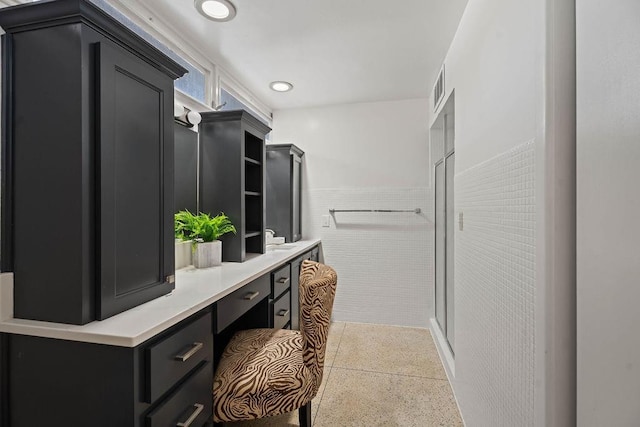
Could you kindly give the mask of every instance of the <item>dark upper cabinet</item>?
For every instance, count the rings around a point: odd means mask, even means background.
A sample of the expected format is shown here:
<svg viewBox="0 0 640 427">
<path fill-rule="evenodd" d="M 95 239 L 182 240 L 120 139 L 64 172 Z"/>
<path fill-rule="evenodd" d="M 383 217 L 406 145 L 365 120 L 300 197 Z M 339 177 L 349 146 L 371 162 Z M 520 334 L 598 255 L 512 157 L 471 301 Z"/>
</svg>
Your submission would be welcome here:
<svg viewBox="0 0 640 427">
<path fill-rule="evenodd" d="M 293 144 L 275 144 L 266 146 L 266 228 L 274 231 L 276 236 L 284 236 L 286 242 L 294 242 L 301 239 L 301 180 L 303 151 Z"/>
<path fill-rule="evenodd" d="M 174 123 L 175 151 L 175 165 L 174 169 L 175 175 L 174 179 L 175 185 L 175 204 L 174 211 L 177 212 L 186 209 L 193 213 L 197 213 L 197 191 L 198 185 L 197 181 L 198 159 L 198 133 L 177 122 Z"/>
<path fill-rule="evenodd" d="M 7 33 L 3 36 L 2 235 L 2 270 L 14 272 L 14 316 L 20 318 L 78 324 L 105 318 L 171 291 L 174 287 L 173 186 L 173 80 L 187 71 L 86 0 L 60 0 L 18 6 L 0 10 L 0 24 Z"/>
<path fill-rule="evenodd" d="M 237 234 L 227 234 L 221 238 L 223 245 L 222 253 L 224 261 L 243 262 L 247 253 L 265 253 L 264 225 L 265 219 L 265 185 L 264 174 L 265 152 L 265 136 L 271 129 L 246 111 L 240 110 L 231 111 L 202 113 L 202 120 L 199 126 L 200 142 L 199 210 L 214 215 L 223 212 L 230 218 L 237 230 Z"/>
</svg>

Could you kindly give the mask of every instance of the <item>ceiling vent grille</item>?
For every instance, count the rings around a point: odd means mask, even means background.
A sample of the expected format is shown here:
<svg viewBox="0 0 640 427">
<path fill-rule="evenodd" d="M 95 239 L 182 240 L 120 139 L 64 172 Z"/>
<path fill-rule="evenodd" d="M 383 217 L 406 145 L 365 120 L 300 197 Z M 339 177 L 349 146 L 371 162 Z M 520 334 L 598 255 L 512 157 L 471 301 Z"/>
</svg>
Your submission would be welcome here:
<svg viewBox="0 0 640 427">
<path fill-rule="evenodd" d="M 439 74 L 433 89 L 433 94 L 434 110 L 436 110 L 444 97 L 445 90 L 445 69 L 443 65 L 441 70 Z"/>
</svg>

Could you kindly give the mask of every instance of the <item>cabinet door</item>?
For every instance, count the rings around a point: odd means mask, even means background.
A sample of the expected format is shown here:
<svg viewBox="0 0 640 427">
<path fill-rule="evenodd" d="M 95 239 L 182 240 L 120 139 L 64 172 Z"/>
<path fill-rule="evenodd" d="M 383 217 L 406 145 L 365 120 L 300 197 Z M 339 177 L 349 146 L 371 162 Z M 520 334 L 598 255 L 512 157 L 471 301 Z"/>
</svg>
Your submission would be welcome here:
<svg viewBox="0 0 640 427">
<path fill-rule="evenodd" d="M 301 194 L 302 190 L 301 177 L 302 162 L 300 157 L 293 155 L 292 158 L 292 212 L 292 241 L 296 241 L 300 240 L 302 236 L 301 223 Z"/>
<path fill-rule="evenodd" d="M 173 103 L 173 80 L 121 48 L 101 42 L 96 46 L 97 70 L 97 108 L 99 197 L 96 215 L 98 227 L 97 268 L 100 289 L 97 293 L 97 318 L 103 319 L 169 292 L 174 288 L 173 165 L 174 160 L 172 107 Z"/>
</svg>

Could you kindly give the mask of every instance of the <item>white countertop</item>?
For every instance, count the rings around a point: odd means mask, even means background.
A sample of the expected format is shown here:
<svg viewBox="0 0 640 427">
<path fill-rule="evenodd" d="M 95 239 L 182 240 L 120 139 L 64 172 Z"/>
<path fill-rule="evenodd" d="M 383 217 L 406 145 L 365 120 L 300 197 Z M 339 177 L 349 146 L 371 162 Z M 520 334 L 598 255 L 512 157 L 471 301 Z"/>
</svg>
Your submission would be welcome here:
<svg viewBox="0 0 640 427">
<path fill-rule="evenodd" d="M 85 325 L 71 325 L 13 318 L 8 300 L 13 301 L 13 291 L 12 274 L 4 274 L 0 282 L 0 306 L 1 311 L 0 332 L 129 347 L 134 347 L 220 299 L 271 270 L 278 265 L 286 262 L 309 250 L 321 241 L 317 239 L 279 245 L 268 246 L 265 254 L 252 256 L 243 263 L 225 263 L 221 266 L 203 269 L 188 267 L 176 271 L 176 287 L 170 294 L 163 296 L 101 321 L 95 321 Z"/>
</svg>

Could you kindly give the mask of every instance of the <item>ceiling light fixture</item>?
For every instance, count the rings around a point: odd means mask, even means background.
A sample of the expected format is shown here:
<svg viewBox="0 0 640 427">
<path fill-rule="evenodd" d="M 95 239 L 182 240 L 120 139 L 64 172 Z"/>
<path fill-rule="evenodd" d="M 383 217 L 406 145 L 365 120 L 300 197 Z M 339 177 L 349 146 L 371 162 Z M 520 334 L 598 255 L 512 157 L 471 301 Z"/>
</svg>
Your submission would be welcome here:
<svg viewBox="0 0 640 427">
<path fill-rule="evenodd" d="M 293 85 L 291 83 L 284 81 L 275 81 L 270 83 L 270 88 L 275 91 L 280 92 L 287 92 L 293 89 Z"/>
<path fill-rule="evenodd" d="M 195 7 L 203 16 L 211 20 L 219 22 L 224 22 L 233 19 L 236 15 L 236 7 L 228 0 L 194 0 Z"/>
</svg>

